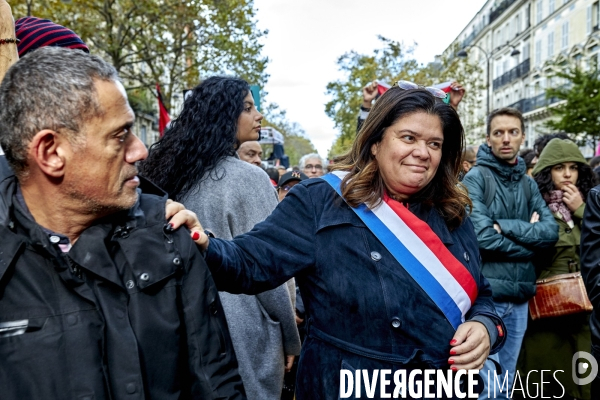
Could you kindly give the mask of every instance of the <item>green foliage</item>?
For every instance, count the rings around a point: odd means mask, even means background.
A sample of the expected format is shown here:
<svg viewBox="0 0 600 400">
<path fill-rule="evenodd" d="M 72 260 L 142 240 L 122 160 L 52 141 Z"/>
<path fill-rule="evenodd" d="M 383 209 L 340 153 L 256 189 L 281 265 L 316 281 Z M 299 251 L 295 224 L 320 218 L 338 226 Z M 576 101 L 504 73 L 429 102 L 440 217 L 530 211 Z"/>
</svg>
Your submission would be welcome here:
<svg viewBox="0 0 600 400">
<path fill-rule="evenodd" d="M 285 139 L 284 147 L 286 156 L 288 155 L 290 162 L 290 166 L 297 165 L 299 160 L 303 155 L 317 152 L 311 141 L 305 137 L 305 133 L 297 123 L 292 123 L 288 121 L 285 110 L 281 110 L 277 104 L 271 103 L 264 108 L 263 113 L 265 117 L 262 124 L 264 126 L 270 126 L 282 133 Z M 272 145 L 262 145 L 265 156 L 268 156 L 272 150 Z"/>
<path fill-rule="evenodd" d="M 346 53 L 339 58 L 337 62 L 343 77 L 327 85 L 327 94 L 332 97 L 325 107 L 326 114 L 333 119 L 336 127 L 340 132 L 329 152 L 329 157 L 333 157 L 344 153 L 350 148 L 356 135 L 356 125 L 362 98 L 362 89 L 365 85 L 374 80 L 381 80 L 391 84 L 401 79 L 411 81 L 423 85 L 430 85 L 450 80 L 455 80 L 461 83 L 466 89 L 468 94 L 464 98 L 459 109 L 472 110 L 479 106 L 481 98 L 475 94 L 486 88 L 481 81 L 481 68 L 476 64 L 454 57 L 447 57 L 438 62 L 433 62 L 426 65 L 419 64 L 412 56 L 415 45 L 410 46 L 379 36 L 383 48 L 373 50 L 372 55 L 360 54 L 354 51 Z M 466 133 L 483 124 L 483 120 L 472 120 L 465 124 Z"/>
<path fill-rule="evenodd" d="M 92 53 L 100 55 L 113 64 L 123 79 L 127 88 L 152 88 L 160 81 L 164 101 L 169 109 L 173 95 L 198 84 L 202 77 L 220 73 L 237 75 L 254 84 L 263 85 L 268 77 L 264 70 L 269 59 L 261 56 L 262 44 L 258 41 L 268 32 L 257 30 L 255 23 L 255 13 L 252 0 L 65 0 L 15 0 L 12 4 L 14 17 L 18 18 L 28 13 L 41 18 L 48 18 L 75 31 L 88 45 Z"/>
<path fill-rule="evenodd" d="M 143 88 L 137 88 L 127 92 L 129 102 L 132 108 L 136 114 L 154 114 L 154 109 L 156 101 L 155 97 L 150 90 Z"/>
<path fill-rule="evenodd" d="M 546 98 L 561 101 L 565 101 L 554 107 L 548 107 L 553 117 L 544 124 L 549 130 L 571 133 L 577 140 L 579 145 L 591 145 L 594 149 L 600 136 L 600 86 L 599 71 L 594 68 L 586 71 L 574 64 L 556 66 L 551 75 L 550 86 L 546 91 Z M 552 84 L 559 81 L 566 83 L 562 85 Z"/>
</svg>

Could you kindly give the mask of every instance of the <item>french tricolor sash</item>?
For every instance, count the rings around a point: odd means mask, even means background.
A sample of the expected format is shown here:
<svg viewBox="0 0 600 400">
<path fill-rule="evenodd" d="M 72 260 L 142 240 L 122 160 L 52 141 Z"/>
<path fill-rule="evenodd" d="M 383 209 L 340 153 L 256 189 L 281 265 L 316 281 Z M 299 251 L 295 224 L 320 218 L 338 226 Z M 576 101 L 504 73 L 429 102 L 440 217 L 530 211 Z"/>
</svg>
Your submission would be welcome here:
<svg viewBox="0 0 600 400">
<path fill-rule="evenodd" d="M 455 329 L 465 321 L 465 316 L 477 297 L 478 291 L 476 283 L 472 275 L 462 263 L 457 260 L 428 225 L 399 203 L 385 196 L 382 203 L 371 211 L 364 204 L 351 208 L 393 256 L 435 303 Z M 348 172 L 336 171 L 322 176 L 337 192 L 341 196 L 341 181 Z"/>
</svg>

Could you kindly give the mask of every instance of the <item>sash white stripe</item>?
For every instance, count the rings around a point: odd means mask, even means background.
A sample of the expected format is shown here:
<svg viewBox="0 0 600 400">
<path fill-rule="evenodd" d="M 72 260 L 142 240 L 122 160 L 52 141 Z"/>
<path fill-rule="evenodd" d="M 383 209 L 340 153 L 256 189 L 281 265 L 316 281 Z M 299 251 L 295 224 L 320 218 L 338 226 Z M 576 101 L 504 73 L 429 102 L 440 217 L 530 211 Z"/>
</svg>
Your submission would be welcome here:
<svg viewBox="0 0 600 400">
<path fill-rule="evenodd" d="M 464 322 L 466 314 L 471 307 L 471 301 L 468 295 L 464 289 L 430 249 L 406 224 L 384 201 L 379 206 L 372 211 L 386 226 L 404 245 L 423 266 L 440 284 L 456 304 L 461 311 L 462 317 L 462 322 Z"/>
</svg>

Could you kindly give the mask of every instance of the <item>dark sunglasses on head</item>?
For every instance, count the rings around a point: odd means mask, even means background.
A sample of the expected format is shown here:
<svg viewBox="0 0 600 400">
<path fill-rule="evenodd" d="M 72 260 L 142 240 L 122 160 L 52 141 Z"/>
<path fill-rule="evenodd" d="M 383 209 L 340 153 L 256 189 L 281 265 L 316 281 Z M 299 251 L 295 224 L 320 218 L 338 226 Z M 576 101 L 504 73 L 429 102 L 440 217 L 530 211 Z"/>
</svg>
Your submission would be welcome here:
<svg viewBox="0 0 600 400">
<path fill-rule="evenodd" d="M 442 90 L 438 88 L 432 87 L 426 87 L 418 85 L 412 82 L 403 80 L 398 80 L 394 85 L 404 90 L 425 89 L 435 97 L 441 99 L 445 104 L 449 104 L 450 99 L 450 95 Z"/>
</svg>

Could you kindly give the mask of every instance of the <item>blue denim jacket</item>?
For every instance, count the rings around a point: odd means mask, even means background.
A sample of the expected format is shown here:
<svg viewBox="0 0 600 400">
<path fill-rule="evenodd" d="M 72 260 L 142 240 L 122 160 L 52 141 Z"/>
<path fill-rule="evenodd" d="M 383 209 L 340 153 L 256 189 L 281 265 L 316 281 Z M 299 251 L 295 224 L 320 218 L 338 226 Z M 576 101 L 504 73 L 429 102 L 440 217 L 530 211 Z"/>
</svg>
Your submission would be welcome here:
<svg viewBox="0 0 600 400">
<path fill-rule="evenodd" d="M 370 231 L 354 212 L 326 182 L 320 179 L 309 179 L 296 185 L 266 221 L 255 226 L 253 230 L 230 241 L 212 239 L 205 256 L 219 290 L 251 294 L 275 287 L 294 276 L 299 284 L 309 322 L 308 339 L 303 346 L 298 388 L 308 384 L 312 391 L 305 398 L 318 398 L 338 377 L 342 362 L 355 368 L 373 367 L 424 364 L 431 368 L 446 368 L 454 330 L 441 311 Z M 450 232 L 437 210 L 418 204 L 411 204 L 408 209 L 429 225 L 456 258 L 464 264 L 474 277 L 479 289 L 479 296 L 467 315 L 467 321 L 479 315 L 505 329 L 493 306 L 491 288 L 480 272 L 480 260 L 477 239 L 471 222 L 467 217 L 461 226 Z M 491 352 L 497 352 L 503 344 L 504 336 L 497 336 Z"/>
</svg>

